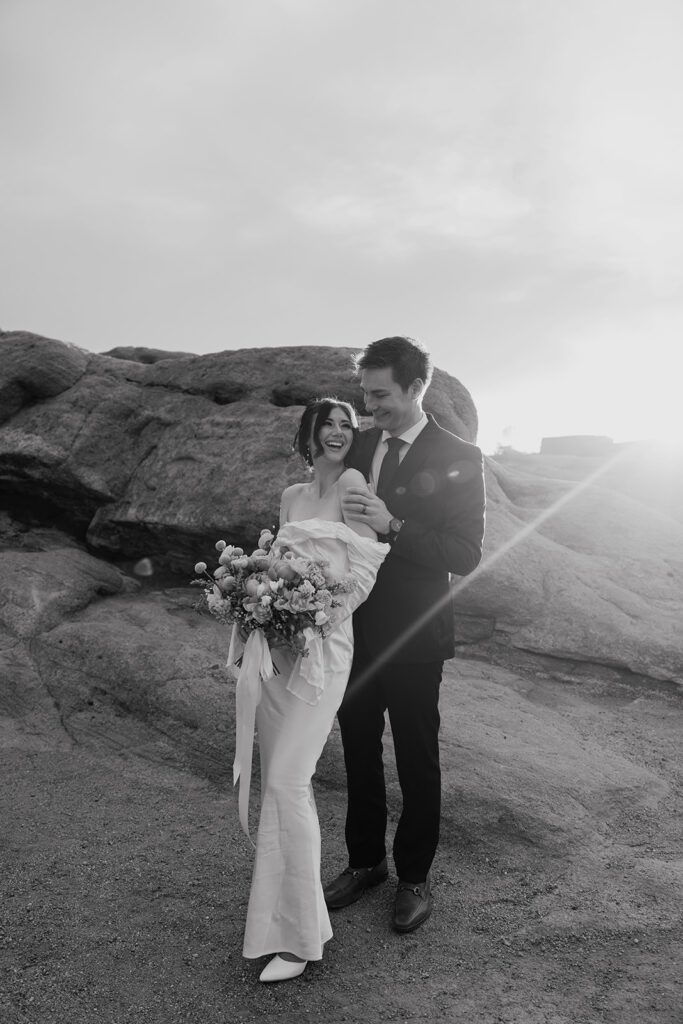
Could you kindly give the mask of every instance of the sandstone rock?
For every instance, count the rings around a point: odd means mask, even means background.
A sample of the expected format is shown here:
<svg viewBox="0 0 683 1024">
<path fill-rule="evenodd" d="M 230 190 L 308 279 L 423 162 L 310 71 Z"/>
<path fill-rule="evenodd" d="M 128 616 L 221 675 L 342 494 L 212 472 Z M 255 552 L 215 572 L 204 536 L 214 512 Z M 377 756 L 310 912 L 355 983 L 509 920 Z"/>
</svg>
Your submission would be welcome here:
<svg viewBox="0 0 683 1024">
<path fill-rule="evenodd" d="M 62 342 L 33 335 L 27 332 L 0 332 L 0 423 L 9 419 L 26 404 L 41 399 L 57 396 L 72 386 L 85 372 L 88 361 L 88 354 L 79 348 Z"/>
<path fill-rule="evenodd" d="M 47 683 L 41 676 L 29 646 L 25 641 L 15 636 L 13 632 L 0 624 L 0 735 L 3 745 L 34 746 L 38 748 L 45 746 L 68 746 L 69 740 L 63 728 L 59 706 L 50 695 Z"/>
<path fill-rule="evenodd" d="M 290 449 L 303 401 L 329 391 L 357 401 L 357 386 L 348 373 L 350 351 L 320 348 L 260 349 L 147 361 L 87 354 L 52 341 L 4 335 L 0 342 L 12 354 L 9 384 L 27 380 L 40 352 L 47 363 L 56 353 L 60 374 L 43 373 L 40 402 L 20 383 L 24 402 L 0 428 L 0 477 L 4 505 L 13 517 L 5 522 L 7 593 L 1 619 L 16 636 L 33 636 L 35 651 L 61 628 L 63 641 L 80 650 L 73 623 L 98 622 L 88 633 L 88 645 L 98 637 L 106 647 L 103 661 L 122 656 L 131 626 L 123 611 L 134 600 L 142 621 L 153 603 L 152 588 L 163 590 L 169 568 L 189 580 L 195 560 L 213 561 L 215 540 L 252 544 L 262 527 L 275 525 L 282 488 L 307 474 Z M 609 459 L 508 453 L 487 461 L 488 510 L 484 560 L 477 572 L 455 586 L 456 625 L 461 643 L 472 650 L 521 651 L 612 666 L 660 680 L 683 680 L 683 646 L 678 627 L 682 612 L 683 492 L 681 465 L 662 463 L 651 447 L 631 446 Z M 428 394 L 437 419 L 464 423 L 463 436 L 471 436 L 477 422 L 470 398 L 459 383 L 438 372 Z M 121 575 L 91 554 L 95 553 L 131 572 L 135 559 L 146 559 L 147 589 L 134 598 L 121 585 Z M 68 530 L 79 554 L 36 530 L 46 518 Z M 36 547 L 50 550 L 50 557 L 30 558 L 15 523 L 31 524 Z M 171 636 L 159 606 L 145 628 Z M 122 594 L 101 604 L 122 618 L 107 625 L 99 604 L 101 593 Z M 46 591 L 54 595 L 38 607 L 31 594 Z M 132 655 L 121 676 L 133 678 Z M 24 368 L 17 353 L 30 355 Z M 87 702 L 76 715 L 87 717 Z"/>
<path fill-rule="evenodd" d="M 449 688 L 455 691 L 442 704 L 442 773 L 451 781 L 444 807 L 463 801 L 472 825 L 499 832 L 501 839 L 513 832 L 523 841 L 566 855 L 569 843 L 585 840 L 587 849 L 582 855 L 595 856 L 597 835 L 622 808 L 654 807 L 667 795 L 667 786 L 656 773 L 634 763 L 626 750 L 621 754 L 604 746 L 601 736 L 580 728 L 582 697 L 549 678 L 534 682 L 504 668 L 453 662 Z"/>
<path fill-rule="evenodd" d="M 168 351 L 136 346 L 118 346 L 102 354 L 114 358 L 146 364 L 150 364 L 169 359 L 175 359 L 191 357 L 193 353 L 188 353 L 176 351 Z"/>
<path fill-rule="evenodd" d="M 179 592 L 147 593 L 95 600 L 89 607 L 42 634 L 31 646 L 38 673 L 49 682 L 49 691 L 60 711 L 61 720 L 69 736 L 79 745 L 135 751 L 153 760 L 183 761 L 186 767 L 212 778 L 229 776 L 234 749 L 234 689 L 224 669 L 229 639 L 229 629 L 194 611 L 196 596 L 188 589 Z"/>
<path fill-rule="evenodd" d="M 361 405 L 361 393 L 350 372 L 351 351 L 319 347 L 245 350 L 143 363 L 76 351 L 79 374 L 52 374 L 48 400 L 15 408 L 0 432 L 0 481 L 18 517 L 39 513 L 69 524 L 95 549 L 120 557 L 153 556 L 185 573 L 200 551 L 220 537 L 254 542 L 260 529 L 276 522 L 282 489 L 307 474 L 290 447 L 303 404 L 314 397 L 331 393 Z M 460 383 L 438 370 L 426 404 L 440 422 L 471 440 L 476 432 L 476 413 L 470 397 Z M 37 361 L 71 365 L 72 348 L 45 339 L 7 335 L 0 338 L 0 355 L 11 354 L 9 384 L 30 379 Z M 27 352 L 27 364 L 21 367 L 21 352 Z"/>
<path fill-rule="evenodd" d="M 130 590 L 134 585 L 116 569 L 80 550 L 70 549 L 39 552 L 0 552 L 0 576 L 4 583 L 0 595 L 0 620 L 16 637 L 31 637 L 48 630 L 90 603 L 94 595 L 112 594 Z"/>
<path fill-rule="evenodd" d="M 541 454 L 558 455 L 601 456 L 611 454 L 614 444 L 611 438 L 603 435 L 577 435 L 571 436 L 542 437 L 540 449 Z"/>
<path fill-rule="evenodd" d="M 0 521 L 0 568 L 5 582 L 0 610 L 0 687 L 7 711 L 77 743 L 136 748 L 153 758 L 176 758 L 179 749 L 205 774 L 224 774 L 231 764 L 226 752 L 231 703 L 221 660 L 227 648 L 227 630 L 192 610 L 197 595 L 187 587 L 179 598 L 163 588 L 163 569 L 170 566 L 189 580 L 196 559 L 212 560 L 215 540 L 254 542 L 260 528 L 276 524 L 281 490 L 307 473 L 290 449 L 303 402 L 330 392 L 360 405 L 361 393 L 350 372 L 350 352 L 328 348 L 245 350 L 195 357 L 134 349 L 99 356 L 30 335 L 4 335 L 0 340 L 5 423 L 0 428 L 0 480 L 5 511 Z M 437 371 L 428 406 L 441 422 L 473 440 L 477 414 L 463 386 Z M 90 552 L 102 552 L 130 570 L 135 559 L 145 558 L 145 587 L 83 549 L 87 542 Z"/>
<path fill-rule="evenodd" d="M 475 640 L 488 639 L 523 650 L 620 667 L 658 679 L 683 680 L 683 639 L 680 628 L 683 605 L 683 523 L 625 494 L 615 483 L 616 466 L 609 463 L 583 463 L 583 480 L 549 476 L 554 467 L 540 456 L 523 456 L 510 463 L 487 460 L 488 517 L 484 559 L 476 572 L 456 585 L 456 610 L 470 619 L 469 630 Z M 642 451 L 636 447 L 620 462 L 621 477 L 628 480 L 638 472 Z M 562 464 L 554 472 L 562 474 Z"/>
<path fill-rule="evenodd" d="M 4 581 L 0 597 L 0 735 L 5 745 L 58 746 L 73 743 L 95 749 L 126 750 L 189 768 L 211 778 L 230 774 L 234 696 L 224 667 L 229 641 L 229 629 L 195 610 L 199 593 L 188 586 L 156 591 L 73 545 L 64 547 L 59 532 L 44 530 L 23 532 L 15 550 L 0 550 L 0 576 Z M 4 517 L 1 540 L 17 536 Z"/>
</svg>

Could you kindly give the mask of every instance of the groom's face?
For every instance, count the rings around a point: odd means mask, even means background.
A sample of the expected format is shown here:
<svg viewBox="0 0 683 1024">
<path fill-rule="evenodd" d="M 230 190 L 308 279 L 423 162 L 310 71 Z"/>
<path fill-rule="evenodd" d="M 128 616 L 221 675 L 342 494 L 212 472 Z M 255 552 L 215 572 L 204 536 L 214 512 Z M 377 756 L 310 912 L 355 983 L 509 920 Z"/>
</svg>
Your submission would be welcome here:
<svg viewBox="0 0 683 1024">
<path fill-rule="evenodd" d="M 419 399 L 421 392 L 420 382 L 413 382 L 405 392 L 394 378 L 392 367 L 362 370 L 360 380 L 366 410 L 372 415 L 375 425 L 393 435 L 398 435 L 417 422 L 421 414 Z"/>
</svg>

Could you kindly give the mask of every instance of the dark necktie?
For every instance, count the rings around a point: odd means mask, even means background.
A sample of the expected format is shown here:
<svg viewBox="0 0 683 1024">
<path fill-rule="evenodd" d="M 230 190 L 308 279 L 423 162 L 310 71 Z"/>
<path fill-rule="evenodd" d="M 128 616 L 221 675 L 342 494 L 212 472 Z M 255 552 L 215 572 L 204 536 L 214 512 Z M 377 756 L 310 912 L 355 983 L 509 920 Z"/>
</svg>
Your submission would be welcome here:
<svg viewBox="0 0 683 1024">
<path fill-rule="evenodd" d="M 376 493 L 381 499 L 386 501 L 391 482 L 399 465 L 399 454 L 401 449 L 406 442 L 399 438 L 393 437 L 389 437 L 386 442 L 388 449 L 381 464 L 379 476 L 377 483 Z"/>
</svg>

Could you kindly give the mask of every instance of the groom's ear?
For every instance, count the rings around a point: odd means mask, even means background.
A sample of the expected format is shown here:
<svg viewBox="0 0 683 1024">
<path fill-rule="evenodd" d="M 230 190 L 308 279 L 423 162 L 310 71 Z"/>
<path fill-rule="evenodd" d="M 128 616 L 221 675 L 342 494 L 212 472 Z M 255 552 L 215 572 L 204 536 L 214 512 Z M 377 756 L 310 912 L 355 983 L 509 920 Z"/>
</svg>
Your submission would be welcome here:
<svg viewBox="0 0 683 1024">
<path fill-rule="evenodd" d="M 413 399 L 419 399 L 425 390 L 425 384 L 423 380 L 419 378 L 413 380 L 408 389 Z"/>
</svg>

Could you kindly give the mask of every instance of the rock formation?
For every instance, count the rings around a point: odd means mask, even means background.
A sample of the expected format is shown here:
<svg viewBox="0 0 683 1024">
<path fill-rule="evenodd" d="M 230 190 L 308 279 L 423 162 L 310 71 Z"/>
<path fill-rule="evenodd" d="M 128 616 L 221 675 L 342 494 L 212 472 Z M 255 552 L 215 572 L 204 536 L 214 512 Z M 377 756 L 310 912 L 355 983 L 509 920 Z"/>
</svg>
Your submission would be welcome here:
<svg viewBox="0 0 683 1024">
<path fill-rule="evenodd" d="M 636 445 L 618 450 L 612 459 L 523 455 L 488 461 L 487 484 L 488 513 L 485 557 L 477 571 L 456 586 L 456 607 L 463 639 L 493 639 L 497 644 L 548 656 L 612 666 L 655 679 L 683 681 L 683 639 L 680 626 L 683 609 L 683 505 L 674 497 L 676 472 L 680 496 L 681 467 L 666 461 L 653 473 L 653 447 Z"/>
<path fill-rule="evenodd" d="M 328 348 L 267 348 L 151 361 L 148 350 L 142 350 L 146 361 L 110 355 L 94 355 L 56 341 L 18 333 L 0 335 L 0 482 L 11 506 L 22 516 L 39 513 L 72 529 L 94 550 L 115 558 L 153 555 L 177 571 L 186 571 L 200 550 L 219 536 L 229 540 L 255 541 L 260 528 L 276 523 L 280 493 L 287 484 L 306 477 L 290 446 L 304 403 L 330 393 L 362 407 L 362 395 L 351 371 L 351 350 Z M 437 369 L 426 406 L 440 423 L 469 440 L 476 436 L 477 420 L 472 398 L 461 384 Z"/>
<path fill-rule="evenodd" d="M 290 446 L 303 402 L 329 392 L 362 406 L 361 394 L 350 372 L 350 350 L 300 347 L 228 351 L 204 356 L 124 348 L 99 356 L 54 340 L 14 332 L 0 336 L 0 650 L 0 709 L 37 733 L 50 721 L 84 742 L 96 730 L 114 747 L 120 744 L 123 715 L 147 724 L 139 739 L 147 755 L 163 759 L 173 746 L 208 774 L 224 769 L 228 719 L 223 661 L 227 640 L 225 628 L 193 610 L 197 594 L 187 585 L 197 558 L 211 563 L 216 539 L 252 544 L 261 528 L 275 523 L 282 487 L 306 475 Z M 610 456 L 506 455 L 487 461 L 488 513 L 484 560 L 475 574 L 453 585 L 458 638 L 468 653 L 501 660 L 523 651 L 573 664 L 588 662 L 662 681 L 683 681 L 682 610 L 683 508 L 680 464 L 663 462 L 651 446 L 631 446 Z M 476 439 L 477 415 L 466 388 L 438 370 L 425 404 L 441 424 L 470 440 Z"/>
<path fill-rule="evenodd" d="M 598 435 L 579 435 L 575 436 L 543 437 L 541 441 L 540 452 L 545 455 L 567 455 L 602 456 L 611 454 L 615 444 L 609 437 Z"/>
</svg>

